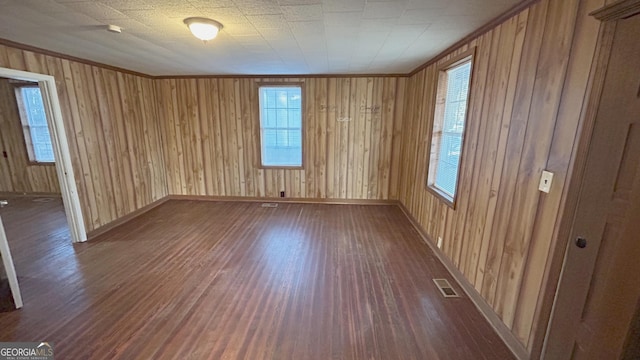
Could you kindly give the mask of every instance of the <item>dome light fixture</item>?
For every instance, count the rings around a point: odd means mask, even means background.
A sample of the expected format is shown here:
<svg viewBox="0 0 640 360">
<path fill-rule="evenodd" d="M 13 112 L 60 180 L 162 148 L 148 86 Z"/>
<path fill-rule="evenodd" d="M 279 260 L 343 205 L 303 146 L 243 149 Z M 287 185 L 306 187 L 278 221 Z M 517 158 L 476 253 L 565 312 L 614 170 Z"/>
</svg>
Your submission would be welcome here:
<svg viewBox="0 0 640 360">
<path fill-rule="evenodd" d="M 188 26 L 193 35 L 199 39 L 205 42 L 214 39 L 217 35 L 219 31 L 223 28 L 222 24 L 214 20 L 206 18 L 200 17 L 192 17 L 184 19 L 184 23 Z"/>
</svg>

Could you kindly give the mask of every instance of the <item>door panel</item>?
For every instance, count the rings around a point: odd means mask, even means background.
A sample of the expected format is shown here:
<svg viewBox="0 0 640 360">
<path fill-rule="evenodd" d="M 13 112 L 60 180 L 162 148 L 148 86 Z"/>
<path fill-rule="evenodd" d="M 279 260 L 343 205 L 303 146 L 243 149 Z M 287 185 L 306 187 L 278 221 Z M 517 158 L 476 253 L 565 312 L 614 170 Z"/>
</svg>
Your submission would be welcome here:
<svg viewBox="0 0 640 360">
<path fill-rule="evenodd" d="M 619 358 L 627 328 L 640 292 L 640 236 L 632 231 L 640 221 L 640 113 L 640 42 L 636 39 L 640 31 L 640 16 L 635 16 L 618 22 L 615 38 L 591 141 L 579 200 L 571 237 L 568 244 L 546 344 L 543 353 L 546 359 L 614 359 Z M 575 241 L 578 237 L 586 239 L 586 247 L 577 247 Z M 629 261 L 632 254 L 637 255 L 637 260 Z"/>
</svg>

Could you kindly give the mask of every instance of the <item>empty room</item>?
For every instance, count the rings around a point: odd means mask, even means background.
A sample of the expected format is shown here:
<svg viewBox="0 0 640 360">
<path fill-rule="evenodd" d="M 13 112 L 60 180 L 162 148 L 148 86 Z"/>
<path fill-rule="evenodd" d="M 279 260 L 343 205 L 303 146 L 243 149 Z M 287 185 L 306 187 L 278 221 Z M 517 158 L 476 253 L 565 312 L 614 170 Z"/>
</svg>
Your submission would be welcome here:
<svg viewBox="0 0 640 360">
<path fill-rule="evenodd" d="M 595 359 L 640 359 L 640 129 L 640 0 L 0 0 L 0 349 L 0 359 Z"/>
</svg>

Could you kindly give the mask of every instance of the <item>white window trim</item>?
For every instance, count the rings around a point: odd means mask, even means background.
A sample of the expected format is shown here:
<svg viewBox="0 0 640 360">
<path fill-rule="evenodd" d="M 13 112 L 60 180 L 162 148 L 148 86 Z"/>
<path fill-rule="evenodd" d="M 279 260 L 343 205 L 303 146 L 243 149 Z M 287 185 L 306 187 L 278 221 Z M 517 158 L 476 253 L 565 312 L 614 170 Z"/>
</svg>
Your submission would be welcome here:
<svg viewBox="0 0 640 360">
<path fill-rule="evenodd" d="M 257 167 L 265 169 L 304 169 L 305 161 L 305 122 L 304 118 L 305 98 L 304 83 L 300 82 L 279 82 L 275 83 L 269 82 L 260 82 L 257 87 L 258 101 L 258 134 L 257 134 L 259 142 L 259 163 Z M 301 135 L 301 165 L 288 166 L 286 165 L 264 165 L 263 160 L 264 154 L 262 132 L 263 134 L 262 109 L 262 100 L 260 94 L 260 90 L 264 87 L 299 87 L 302 99 L 301 100 L 301 125 L 300 129 Z"/>
<path fill-rule="evenodd" d="M 468 128 L 469 112 L 473 82 L 475 48 L 471 48 L 447 61 L 439 66 L 437 72 L 438 76 L 436 85 L 433 109 L 433 122 L 429 138 L 429 148 L 428 171 L 427 175 L 426 188 L 451 208 L 455 209 L 461 182 L 461 171 L 464 160 L 467 126 Z M 439 152 L 440 148 L 435 142 L 441 140 L 441 130 L 437 127 L 442 127 L 444 119 L 444 107 L 447 88 L 446 79 L 447 71 L 468 62 L 472 63 L 471 64 L 469 83 L 468 89 L 464 123 L 464 127 L 461 136 L 460 158 L 458 164 L 456 186 L 454 195 L 450 194 L 439 187 L 435 183 L 436 170 L 438 163 Z"/>
</svg>

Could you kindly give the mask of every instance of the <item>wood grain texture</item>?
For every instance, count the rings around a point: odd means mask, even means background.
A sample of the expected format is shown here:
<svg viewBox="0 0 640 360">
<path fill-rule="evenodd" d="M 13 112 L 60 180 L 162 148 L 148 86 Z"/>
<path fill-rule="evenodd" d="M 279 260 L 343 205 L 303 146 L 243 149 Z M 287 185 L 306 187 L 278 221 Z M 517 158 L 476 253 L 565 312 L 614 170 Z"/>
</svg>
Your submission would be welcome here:
<svg viewBox="0 0 640 360">
<path fill-rule="evenodd" d="M 599 25 L 585 15 L 612 0 L 542 0 L 441 57 L 408 78 L 391 76 L 278 77 L 214 77 L 148 78 L 7 46 L 0 46 L 0 66 L 49 74 L 56 78 L 87 230 L 95 230 L 169 195 L 274 198 L 283 190 L 288 197 L 299 199 L 399 199 L 432 239 L 444 238 L 443 251 L 528 349 L 540 343 L 541 298 L 549 275 L 547 262 L 558 240 L 558 218 L 562 215 L 581 116 Z M 429 134 L 432 125 L 437 65 L 475 46 L 476 53 L 457 209 L 450 209 L 426 190 Z M 262 82 L 303 81 L 305 96 L 304 170 L 261 169 L 259 165 L 257 83 Z M 553 170 L 555 178 L 551 194 L 541 195 L 536 190 L 541 170 Z"/>
<path fill-rule="evenodd" d="M 153 85 L 154 80 L 59 58 L 0 45 L 0 66 L 54 76 L 68 139 L 81 204 L 87 230 L 94 230 L 166 196 L 166 178 L 164 172 L 164 162 Z"/>
<path fill-rule="evenodd" d="M 170 201 L 88 243 L 70 245 L 59 201 L 37 205 L 12 200 L 9 207 L 0 210 L 8 225 L 7 234 L 13 248 L 25 304 L 23 310 L 0 314 L 0 340 L 44 339 L 54 342 L 57 358 L 126 359 L 434 359 L 514 359 L 510 353 L 467 297 L 444 299 L 432 281 L 433 276 L 452 279 L 397 206 L 282 204 L 277 208 L 262 208 L 259 203 Z M 20 219 L 42 218 L 37 227 Z"/>
<path fill-rule="evenodd" d="M 61 193 L 54 164 L 32 164 L 29 159 L 17 103 L 13 85 L 6 79 L 0 78 L 0 152 L 6 152 L 8 157 L 0 156 L 0 192 L 31 193 Z"/>
<path fill-rule="evenodd" d="M 164 79 L 156 80 L 155 87 L 158 100 L 158 112 L 164 140 L 164 155 L 167 168 L 168 192 L 173 195 L 188 195 L 278 197 L 281 191 L 285 191 L 287 197 L 302 198 L 359 199 L 392 199 L 393 170 L 398 168 L 398 156 L 394 156 L 394 146 L 399 137 L 403 100 L 406 79 L 395 77 L 313 78 L 225 78 Z M 304 98 L 304 169 L 266 169 L 260 167 L 259 131 L 258 84 L 285 81 L 302 83 Z"/>
<path fill-rule="evenodd" d="M 533 347 L 532 331 L 538 329 L 539 305 L 547 275 L 545 271 L 550 249 L 557 240 L 554 236 L 563 205 L 562 201 L 580 121 L 580 110 L 587 92 L 589 72 L 595 51 L 597 24 L 585 14 L 598 8 L 594 1 L 567 1 L 543 0 L 522 11 L 495 28 L 461 46 L 409 78 L 406 91 L 401 174 L 398 186 L 400 200 L 433 241 L 442 236 L 444 242 L 442 250 L 528 349 Z M 428 162 L 428 138 L 433 119 L 436 70 L 439 64 L 471 47 L 476 46 L 474 77 L 471 92 L 466 146 L 461 170 L 458 207 L 452 210 L 425 189 Z M 555 173 L 552 191 L 549 195 L 538 193 L 537 186 L 542 169 L 549 169 Z"/>
<path fill-rule="evenodd" d="M 544 356 L 548 358 L 570 356 L 576 359 L 589 359 L 620 358 L 624 337 L 640 296 L 640 278 L 628 275 L 640 272 L 640 244 L 638 240 L 640 213 L 640 119 L 637 115 L 640 111 L 640 101 L 638 90 L 640 47 L 636 37 L 640 29 L 640 16 L 634 16 L 623 20 L 606 22 L 598 46 L 601 51 L 610 55 L 606 65 L 599 61 L 595 66 L 597 73 L 606 74 L 602 83 L 594 83 L 593 89 L 601 92 L 601 96 L 591 98 L 588 107 L 597 109 L 593 121 L 586 120 L 584 139 L 589 139 L 581 184 L 576 190 L 580 191 L 569 241 L 579 236 L 587 239 L 589 247 L 585 250 L 575 246 L 567 245 L 562 272 L 545 346 Z M 600 78 L 600 74 L 594 74 L 594 79 Z M 580 145 L 587 145 L 585 140 Z M 608 38 L 611 29 L 612 37 Z"/>
</svg>

